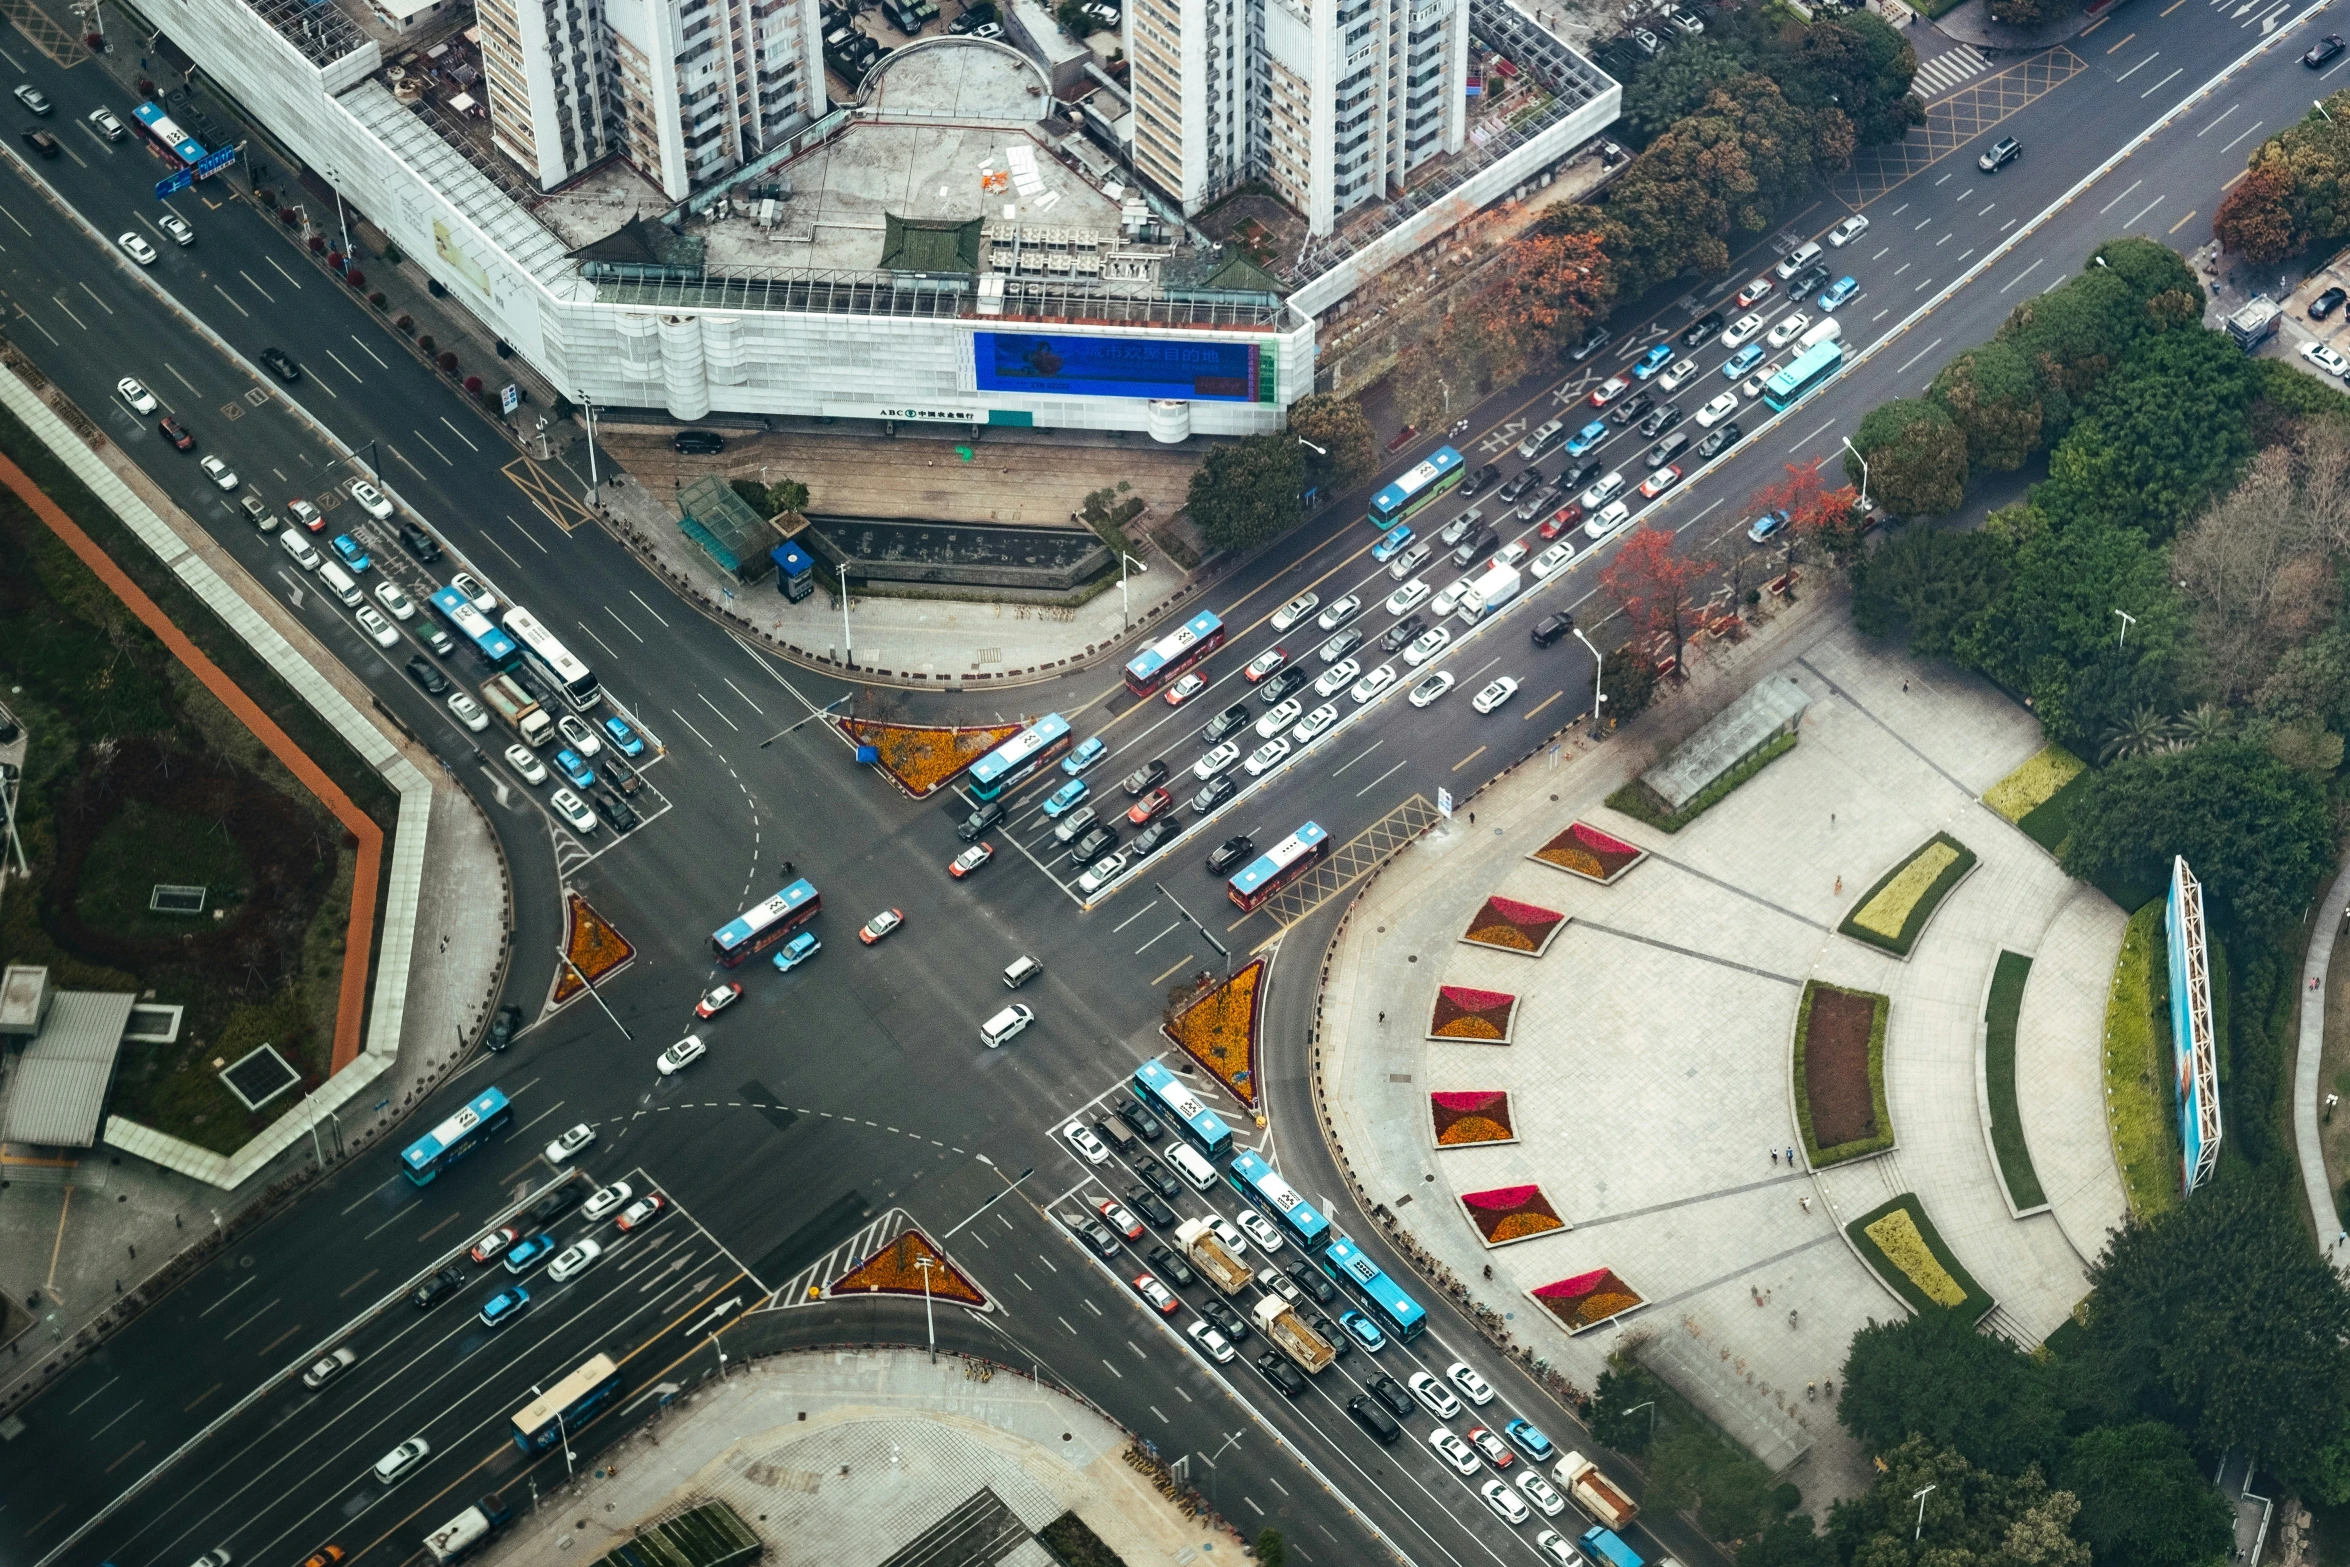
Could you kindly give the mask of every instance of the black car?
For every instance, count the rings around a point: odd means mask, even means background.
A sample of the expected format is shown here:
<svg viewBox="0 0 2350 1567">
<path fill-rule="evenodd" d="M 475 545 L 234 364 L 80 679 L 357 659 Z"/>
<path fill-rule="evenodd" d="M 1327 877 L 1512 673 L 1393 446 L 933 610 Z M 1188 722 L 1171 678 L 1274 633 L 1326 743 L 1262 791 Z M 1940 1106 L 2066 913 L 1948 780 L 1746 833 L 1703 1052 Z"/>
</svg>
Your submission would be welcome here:
<svg viewBox="0 0 2350 1567">
<path fill-rule="evenodd" d="M 724 438 L 716 432 L 703 430 L 684 430 L 672 438 L 673 449 L 679 453 L 705 455 L 717 454 L 724 449 Z"/>
<path fill-rule="evenodd" d="M 1228 772 L 1210 780 L 1192 797 L 1191 804 L 1195 814 L 1205 815 L 1230 799 L 1237 793 L 1238 784 Z"/>
<path fill-rule="evenodd" d="M 1164 1198 L 1172 1200 L 1179 1196 L 1181 1187 L 1169 1171 L 1155 1161 L 1144 1159 L 1135 1161 L 1137 1172 L 1141 1178 Z"/>
<path fill-rule="evenodd" d="M 616 792 L 608 788 L 597 790 L 592 800 L 596 807 L 613 826 L 618 833 L 626 834 L 641 824 L 641 818 L 631 805 Z"/>
<path fill-rule="evenodd" d="M 967 842 L 975 840 L 1002 820 L 1006 813 L 1006 803 L 1000 799 L 983 803 L 972 811 L 956 829 L 958 838 Z"/>
<path fill-rule="evenodd" d="M 1113 1113 L 1139 1136 L 1148 1142 L 1158 1142 L 1164 1135 L 1165 1127 L 1152 1112 L 1135 1100 L 1121 1097 L 1113 1106 Z"/>
<path fill-rule="evenodd" d="M 402 519 L 399 526 L 399 535 L 404 546 L 414 558 L 423 563 L 431 563 L 441 560 L 443 552 L 437 542 L 427 530 L 411 520 Z"/>
<path fill-rule="evenodd" d="M 50 133 L 37 128 L 30 128 L 21 133 L 23 140 L 34 149 L 39 156 L 50 160 L 60 155 L 61 146 Z"/>
<path fill-rule="evenodd" d="M 1488 463 L 1475 470 L 1464 479 L 1460 487 L 1460 495 L 1465 499 L 1472 497 L 1497 481 L 1500 475 L 1499 464 Z"/>
<path fill-rule="evenodd" d="M 1366 1384 L 1372 1393 L 1399 1419 L 1409 1418 L 1415 1412 L 1416 1404 L 1406 1389 L 1389 1376 L 1381 1374 L 1373 1377 Z"/>
<path fill-rule="evenodd" d="M 1196 1276 L 1185 1259 L 1177 1253 L 1162 1245 L 1151 1249 L 1146 1258 L 1162 1279 L 1177 1288 L 1187 1288 L 1196 1283 Z"/>
<path fill-rule="evenodd" d="M 1585 462 L 1580 466 L 1561 473 L 1558 486 L 1562 492 L 1578 491 L 1599 478 L 1606 469 L 1606 463 L 1595 458 Z"/>
<path fill-rule="evenodd" d="M 1305 1377 L 1289 1361 L 1276 1351 L 1268 1350 L 1256 1358 L 1255 1366 L 1267 1381 L 1286 1396 L 1293 1399 L 1302 1396 L 1306 1389 Z"/>
<path fill-rule="evenodd" d="M 1681 346 L 1690 347 L 1698 344 L 1720 332 L 1725 325 L 1724 316 L 1720 311 L 1712 311 L 1699 318 L 1683 331 L 1679 339 Z"/>
<path fill-rule="evenodd" d="M 1978 167 L 1984 173 L 1994 173 L 2020 157 L 2021 148 L 2019 139 L 2011 136 L 2002 138 L 1978 158 Z"/>
<path fill-rule="evenodd" d="M 1815 262 L 1798 273 L 1787 284 L 1790 297 L 1801 298 L 1826 284 L 1831 276 L 1831 269 L 1824 263 Z"/>
<path fill-rule="evenodd" d="M 1180 831 L 1180 824 L 1172 817 L 1164 816 L 1153 821 L 1135 836 L 1130 845 L 1137 857 L 1150 854 Z"/>
<path fill-rule="evenodd" d="M 1488 552 L 1498 540 L 1498 535 L 1491 530 L 1477 529 L 1463 539 L 1450 557 L 1454 567 L 1466 567 L 1478 557 Z"/>
<path fill-rule="evenodd" d="M 271 346 L 263 350 L 260 356 L 263 364 L 283 383 L 292 384 L 300 381 L 302 374 L 300 368 L 288 355 L 278 348 Z"/>
<path fill-rule="evenodd" d="M 527 1211 L 527 1219 L 532 1225 L 543 1228 L 581 1204 L 589 1193 L 589 1184 L 576 1180 L 567 1180 L 542 1195 Z"/>
<path fill-rule="evenodd" d="M 1221 1300 L 1212 1300 L 1200 1307 L 1200 1314 L 1210 1320 L 1229 1342 L 1236 1347 L 1245 1342 L 1251 1331 L 1245 1318 L 1237 1311 Z"/>
<path fill-rule="evenodd" d="M 1255 853 L 1253 839 L 1246 835 L 1238 835 L 1227 839 L 1208 856 L 1206 863 L 1208 871 L 1213 876 L 1227 876 L 1236 867 L 1252 857 Z"/>
<path fill-rule="evenodd" d="M 2346 46 L 2343 38 L 2339 35 L 2327 34 L 2301 56 L 2301 63 L 2312 70 L 2320 68 L 2342 53 Z"/>
<path fill-rule="evenodd" d="M 1655 406 L 1654 393 L 1642 388 L 1625 399 L 1616 406 L 1611 415 L 1612 422 L 1620 427 L 1630 424 L 1633 420 L 1642 416 Z"/>
<path fill-rule="evenodd" d="M 1330 1345 L 1334 1353 L 1334 1359 L 1342 1360 L 1351 1354 L 1354 1346 L 1349 1335 L 1340 1329 L 1339 1325 L 1324 1316 L 1315 1315 L 1310 1324 L 1317 1335 Z"/>
<path fill-rule="evenodd" d="M 1388 1412 L 1372 1399 L 1358 1394 L 1348 1400 L 1347 1407 L 1349 1414 L 1365 1432 L 1383 1445 L 1392 1445 L 1400 1438 L 1401 1428 Z"/>
<path fill-rule="evenodd" d="M 1218 744 L 1252 722 L 1252 716 L 1244 703 L 1236 703 L 1222 712 L 1201 730 L 1198 738 L 1210 745 Z"/>
<path fill-rule="evenodd" d="M 1309 683 L 1310 675 L 1303 668 L 1291 667 L 1280 672 L 1267 681 L 1260 691 L 1260 698 L 1267 707 L 1277 706 L 1295 692 Z"/>
<path fill-rule="evenodd" d="M 423 689 L 425 693 L 436 698 L 445 695 L 451 688 L 451 681 L 423 653 L 411 657 L 404 667 L 409 677 Z"/>
<path fill-rule="evenodd" d="M 1115 1258 L 1119 1251 L 1117 1238 L 1099 1219 L 1087 1214 L 1063 1211 L 1058 1216 L 1063 1225 L 1103 1258 Z"/>
<path fill-rule="evenodd" d="M 1529 494 L 1516 509 L 1514 515 L 1519 521 L 1528 521 L 1540 513 L 1548 510 L 1561 494 L 1562 486 L 1546 484 Z"/>
<path fill-rule="evenodd" d="M 1406 645 L 1426 629 L 1424 617 L 1415 613 L 1406 616 L 1394 624 L 1381 638 L 1381 650 L 1392 653 Z"/>
<path fill-rule="evenodd" d="M 1653 439 L 1671 429 L 1683 419 L 1684 413 L 1679 404 L 1669 404 L 1652 411 L 1640 424 L 1640 433 L 1643 438 Z"/>
<path fill-rule="evenodd" d="M 1177 1222 L 1175 1213 L 1150 1188 L 1138 1182 L 1127 1186 L 1125 1196 L 1135 1212 L 1148 1222 L 1163 1227 L 1171 1227 Z"/>
<path fill-rule="evenodd" d="M 1680 455 L 1689 446 L 1690 438 L 1687 432 L 1673 432 L 1651 446 L 1644 457 L 1645 466 L 1652 470 L 1662 467 Z"/>
<path fill-rule="evenodd" d="M 1311 1262 L 1301 1259 L 1289 1263 L 1284 1270 L 1304 1293 L 1310 1296 L 1319 1304 L 1326 1306 L 1336 1300 L 1336 1292 L 1326 1275 Z"/>
<path fill-rule="evenodd" d="M 1538 468 L 1530 467 L 1506 482 L 1499 492 L 1499 498 L 1503 503 L 1515 504 L 1529 488 L 1541 482 L 1543 477 Z"/>
<path fill-rule="evenodd" d="M 1136 798 L 1163 782 L 1169 774 L 1168 764 L 1163 760 L 1153 760 L 1128 775 L 1121 785 L 1128 798 Z"/>
<path fill-rule="evenodd" d="M 625 759 L 607 747 L 601 770 L 606 781 L 624 795 L 634 796 L 642 790 L 642 779 L 633 766 Z"/>
<path fill-rule="evenodd" d="M 1715 428 L 1699 441 L 1695 450 L 1699 459 L 1711 459 L 1743 436 L 1742 428 L 1735 420 Z"/>
<path fill-rule="evenodd" d="M 1336 633 L 1321 646 L 1320 657 L 1325 665 L 1335 664 L 1361 646 L 1366 638 L 1366 632 L 1360 627 L 1350 627 Z M 1299 684 L 1304 684 L 1304 671 L 1295 671 L 1300 677 Z"/>
<path fill-rule="evenodd" d="M 502 1051 L 510 1045 L 522 1022 L 522 1009 L 516 1004 L 505 1004 L 498 1009 L 484 1038 L 484 1045 L 493 1052 Z"/>
<path fill-rule="evenodd" d="M 1116 831 L 1107 825 L 1097 825 L 1086 832 L 1076 841 L 1068 856 L 1071 867 L 1080 868 L 1088 866 L 1114 849 L 1119 841 Z"/>
<path fill-rule="evenodd" d="M 1572 614 L 1562 611 L 1544 617 L 1536 622 L 1530 630 L 1530 639 L 1536 647 L 1549 647 L 1568 635 L 1575 628 Z"/>
<path fill-rule="evenodd" d="M 2307 312 L 2308 319 L 2323 320 L 2350 298 L 2350 292 L 2339 286 L 2333 286 L 2326 289 L 2311 302 Z"/>
<path fill-rule="evenodd" d="M 412 1302 L 419 1309 L 428 1309 L 449 1295 L 462 1289 L 467 1281 L 467 1274 L 459 1266 L 453 1264 L 428 1277 L 411 1295 Z"/>
</svg>

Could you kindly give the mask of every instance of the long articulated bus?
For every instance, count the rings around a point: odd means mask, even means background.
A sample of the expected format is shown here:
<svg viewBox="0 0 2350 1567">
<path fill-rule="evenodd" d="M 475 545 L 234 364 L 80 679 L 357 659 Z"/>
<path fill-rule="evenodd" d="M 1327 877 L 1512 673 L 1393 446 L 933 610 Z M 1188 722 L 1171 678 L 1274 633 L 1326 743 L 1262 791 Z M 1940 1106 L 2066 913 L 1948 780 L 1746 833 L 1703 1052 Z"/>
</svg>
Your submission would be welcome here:
<svg viewBox="0 0 2350 1567">
<path fill-rule="evenodd" d="M 790 884 L 713 933 L 711 943 L 713 957 L 722 967 L 737 967 L 803 927 L 821 911 L 821 895 L 804 877 Z"/>
<path fill-rule="evenodd" d="M 1204 609 L 1176 630 L 1152 645 L 1125 666 L 1125 681 L 1129 690 L 1139 698 L 1154 694 L 1223 645 L 1226 631 L 1219 617 Z"/>
<path fill-rule="evenodd" d="M 419 1186 L 430 1183 L 441 1171 L 484 1144 L 512 1121 L 512 1110 L 506 1094 L 494 1086 L 485 1088 L 463 1107 L 406 1148 L 400 1157 L 403 1171 L 412 1183 Z"/>
<path fill-rule="evenodd" d="M 1820 342 L 1800 354 L 1764 385 L 1764 400 L 1773 411 L 1783 411 L 1800 400 L 1814 388 L 1836 373 L 1843 363 L 1844 349 L 1841 342 L 1833 339 Z"/>
<path fill-rule="evenodd" d="M 1350 1241 L 1341 1235 L 1326 1250 L 1325 1257 L 1344 1280 L 1355 1287 L 1373 1307 L 1391 1333 L 1406 1341 L 1416 1338 L 1426 1327 L 1426 1311 Z"/>
<path fill-rule="evenodd" d="M 430 594 L 430 605 L 448 627 L 487 664 L 498 670 L 505 670 L 519 653 L 518 644 L 494 623 L 461 591 L 453 587 L 443 587 Z"/>
<path fill-rule="evenodd" d="M 1228 1166 L 1244 1197 L 1270 1217 L 1301 1247 L 1309 1250 L 1322 1242 L 1330 1230 L 1330 1223 L 1258 1154 L 1245 1148 L 1233 1156 Z"/>
<path fill-rule="evenodd" d="M 586 712 L 600 702 L 602 695 L 596 676 L 527 610 L 519 606 L 509 606 L 504 613 L 504 629 L 518 644 L 523 657 L 540 677 L 555 687 L 575 711 Z"/>
<path fill-rule="evenodd" d="M 1232 1135 L 1228 1125 L 1202 1102 L 1161 1063 L 1155 1059 L 1143 1062 L 1133 1075 L 1134 1088 L 1146 1107 L 1172 1120 L 1184 1137 L 1211 1158 L 1221 1157 L 1232 1145 Z"/>
<path fill-rule="evenodd" d="M 1315 822 L 1308 821 L 1228 879 L 1228 892 L 1232 902 L 1245 912 L 1257 909 L 1283 887 L 1320 862 L 1328 852 L 1329 834 Z"/>
<path fill-rule="evenodd" d="M 969 793 L 981 801 L 994 800 L 1035 773 L 1043 765 L 1066 751 L 1071 743 L 1071 728 L 1063 716 L 1052 712 L 1039 719 L 972 765 L 969 775 Z"/>
<path fill-rule="evenodd" d="M 617 1398 L 622 1389 L 622 1377 L 614 1361 L 600 1352 L 512 1416 L 513 1443 L 524 1453 L 541 1452 L 568 1438 Z"/>
<path fill-rule="evenodd" d="M 1446 445 L 1378 492 L 1372 497 L 1367 522 L 1384 533 L 1457 485 L 1466 472 L 1465 458 L 1456 450 Z"/>
</svg>

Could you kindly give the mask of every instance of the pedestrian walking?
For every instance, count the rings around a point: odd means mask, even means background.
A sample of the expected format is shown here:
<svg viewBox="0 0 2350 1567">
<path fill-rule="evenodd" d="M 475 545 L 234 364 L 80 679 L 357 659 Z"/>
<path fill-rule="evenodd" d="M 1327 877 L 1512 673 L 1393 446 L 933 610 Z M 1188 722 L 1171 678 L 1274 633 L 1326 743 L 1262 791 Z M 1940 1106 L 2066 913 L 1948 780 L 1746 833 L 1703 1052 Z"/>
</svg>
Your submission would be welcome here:
<svg viewBox="0 0 2350 1567">
<path fill-rule="evenodd" d="M 1789 1322 L 1791 1329 L 1796 1328 L 1798 1324 L 1798 1309 L 1791 1308 L 1789 1314 Z"/>
<path fill-rule="evenodd" d="M 1378 1019 L 1379 1023 L 1384 1024 L 1386 1014 L 1382 1010 L 1378 1015 Z"/>
<path fill-rule="evenodd" d="M 1799 1203 L 1803 1211 L 1808 1214 L 1809 1210 L 1809 1195 L 1799 1196 Z"/>
<path fill-rule="evenodd" d="M 1795 1150 L 1791 1147 L 1786 1150 L 1786 1157 L 1788 1165 L 1792 1168 L 1795 1164 L 1796 1160 Z"/>
<path fill-rule="evenodd" d="M 1840 895 L 1842 888 L 1842 879 L 1839 874 L 1835 880 L 1833 892 Z"/>
<path fill-rule="evenodd" d="M 1775 1167 L 1779 1164 L 1779 1151 L 1775 1148 L 1770 1151 L 1771 1164 Z"/>
<path fill-rule="evenodd" d="M 1807 1402 L 1816 1401 L 1817 1395 L 1817 1380 L 1807 1381 L 1806 1390 L 1806 1396 Z"/>
</svg>

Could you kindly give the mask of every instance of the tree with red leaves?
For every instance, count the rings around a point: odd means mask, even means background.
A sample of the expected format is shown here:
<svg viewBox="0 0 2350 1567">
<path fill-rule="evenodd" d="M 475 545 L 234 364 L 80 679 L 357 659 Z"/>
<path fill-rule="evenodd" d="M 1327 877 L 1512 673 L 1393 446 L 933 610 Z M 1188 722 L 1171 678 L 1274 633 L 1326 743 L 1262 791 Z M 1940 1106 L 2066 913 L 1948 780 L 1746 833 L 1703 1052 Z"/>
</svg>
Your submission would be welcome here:
<svg viewBox="0 0 2350 1567">
<path fill-rule="evenodd" d="M 1796 543 L 1817 543 L 1840 564 L 1849 560 L 1860 544 L 1863 534 L 1863 515 L 1857 509 L 1858 491 L 1849 484 L 1829 490 L 1821 480 L 1819 460 L 1803 466 L 1786 465 L 1786 478 L 1757 491 L 1751 502 L 1757 515 L 1782 510 L 1787 516 L 1786 532 Z"/>
<path fill-rule="evenodd" d="M 1675 552 L 1673 533 L 1651 524 L 1627 537 L 1611 563 L 1602 571 L 1601 582 L 1624 613 L 1633 630 L 1632 644 L 1645 648 L 1661 635 L 1669 638 L 1676 666 L 1680 660 L 1695 604 L 1690 591 L 1704 576 L 1706 567 L 1696 559 Z"/>
</svg>

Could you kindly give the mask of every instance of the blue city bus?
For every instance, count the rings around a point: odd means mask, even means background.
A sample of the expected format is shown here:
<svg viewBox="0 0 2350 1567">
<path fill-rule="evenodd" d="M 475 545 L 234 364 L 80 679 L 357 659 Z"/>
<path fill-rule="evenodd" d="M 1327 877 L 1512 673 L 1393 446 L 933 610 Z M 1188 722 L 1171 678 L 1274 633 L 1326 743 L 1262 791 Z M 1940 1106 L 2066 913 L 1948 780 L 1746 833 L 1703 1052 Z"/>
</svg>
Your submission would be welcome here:
<svg viewBox="0 0 2350 1567">
<path fill-rule="evenodd" d="M 1806 350 L 1766 382 L 1763 395 L 1768 406 L 1775 411 L 1784 411 L 1834 374 L 1842 365 L 1845 352 L 1840 341 L 1828 340 Z"/>
<path fill-rule="evenodd" d="M 1071 728 L 1061 714 L 1047 714 L 973 764 L 969 776 L 969 793 L 978 800 L 994 800 L 1032 775 L 1039 768 L 1069 748 L 1071 741 Z"/>
<path fill-rule="evenodd" d="M 1325 1254 L 1333 1268 L 1368 1300 L 1389 1330 L 1399 1338 L 1408 1341 L 1420 1335 L 1426 1327 L 1426 1312 L 1350 1241 L 1341 1236 L 1328 1247 Z"/>
<path fill-rule="evenodd" d="M 1125 666 L 1125 682 L 1131 693 L 1142 698 L 1155 693 L 1223 645 L 1226 631 L 1219 617 L 1203 609 L 1180 628 L 1152 645 Z"/>
<path fill-rule="evenodd" d="M 1232 902 L 1243 911 L 1254 911 L 1283 887 L 1321 861 L 1328 851 L 1328 832 L 1310 820 L 1228 879 L 1228 894 Z"/>
<path fill-rule="evenodd" d="M 780 890 L 713 933 L 711 941 L 712 956 L 722 967 L 737 967 L 806 925 L 821 911 L 821 895 L 804 877 Z"/>
<path fill-rule="evenodd" d="M 463 1107 L 406 1148 L 401 1155 L 402 1169 L 412 1183 L 419 1186 L 430 1183 L 443 1169 L 474 1151 L 512 1121 L 512 1110 L 507 1097 L 495 1086 L 483 1089 Z"/>
<path fill-rule="evenodd" d="M 1456 450 L 1446 445 L 1376 493 L 1371 501 L 1367 521 L 1384 534 L 1457 485 L 1465 475 L 1465 458 Z"/>
<path fill-rule="evenodd" d="M 601 1352 L 542 1393 L 512 1417 L 514 1445 L 526 1454 L 537 1453 L 577 1434 L 579 1428 L 608 1406 L 622 1391 L 622 1377 L 615 1363 Z"/>
<path fill-rule="evenodd" d="M 461 591 L 453 587 L 443 587 L 430 594 L 429 602 L 436 613 L 463 642 L 471 647 L 483 662 L 501 671 L 509 667 L 520 651 L 517 642 L 494 623 Z"/>
<path fill-rule="evenodd" d="M 1147 1107 L 1172 1120 L 1184 1137 L 1211 1158 L 1221 1157 L 1232 1145 L 1232 1134 L 1227 1124 L 1210 1110 L 1157 1059 L 1144 1061 L 1134 1074 L 1133 1083 L 1137 1093 Z"/>
<path fill-rule="evenodd" d="M 1243 1196 L 1274 1219 L 1289 1236 L 1307 1249 L 1319 1244 L 1330 1230 L 1330 1222 L 1300 1195 L 1269 1163 L 1254 1151 L 1244 1149 L 1234 1155 L 1228 1167 Z"/>
<path fill-rule="evenodd" d="M 209 155 L 205 146 L 187 133 L 172 120 L 160 106 L 152 101 L 143 101 L 134 107 L 134 116 L 160 146 L 183 164 L 192 167 L 201 162 Z"/>
</svg>

